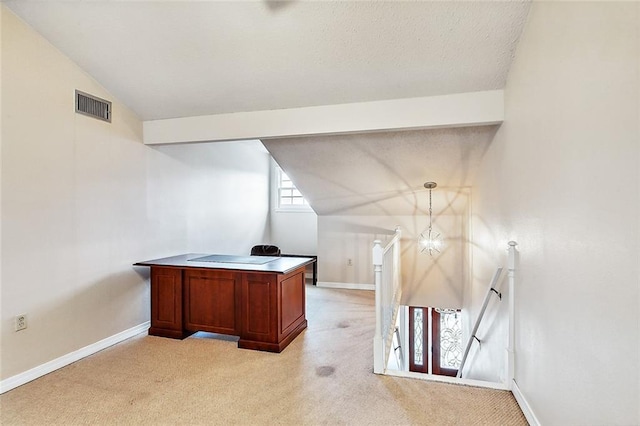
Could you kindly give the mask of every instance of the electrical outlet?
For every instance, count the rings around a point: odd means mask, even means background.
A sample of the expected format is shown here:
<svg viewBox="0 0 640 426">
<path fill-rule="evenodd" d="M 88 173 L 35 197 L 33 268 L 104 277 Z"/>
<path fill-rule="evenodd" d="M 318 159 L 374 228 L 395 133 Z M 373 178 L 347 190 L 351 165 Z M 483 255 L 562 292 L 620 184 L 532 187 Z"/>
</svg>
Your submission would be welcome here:
<svg viewBox="0 0 640 426">
<path fill-rule="evenodd" d="M 353 266 L 353 262 L 351 258 L 349 258 L 348 261 L 348 266 Z"/>
<path fill-rule="evenodd" d="M 20 314 L 22 315 L 17 315 L 15 318 L 15 331 L 18 331 L 23 330 L 27 328 L 27 315 L 25 314 Z"/>
</svg>

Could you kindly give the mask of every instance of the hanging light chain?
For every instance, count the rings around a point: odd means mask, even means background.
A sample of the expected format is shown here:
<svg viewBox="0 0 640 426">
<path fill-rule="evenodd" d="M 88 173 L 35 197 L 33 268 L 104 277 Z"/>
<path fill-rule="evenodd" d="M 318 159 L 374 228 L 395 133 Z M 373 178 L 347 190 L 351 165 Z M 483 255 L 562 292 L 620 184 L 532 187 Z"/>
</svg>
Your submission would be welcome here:
<svg viewBox="0 0 640 426">
<path fill-rule="evenodd" d="M 432 228 L 432 190 L 433 189 L 429 188 L 429 234 L 431 234 Z"/>
<path fill-rule="evenodd" d="M 438 185 L 434 182 L 426 182 L 423 186 L 429 190 L 429 226 L 428 231 L 429 229 L 429 234 L 431 234 L 432 226 L 432 189 L 436 187 Z"/>
</svg>

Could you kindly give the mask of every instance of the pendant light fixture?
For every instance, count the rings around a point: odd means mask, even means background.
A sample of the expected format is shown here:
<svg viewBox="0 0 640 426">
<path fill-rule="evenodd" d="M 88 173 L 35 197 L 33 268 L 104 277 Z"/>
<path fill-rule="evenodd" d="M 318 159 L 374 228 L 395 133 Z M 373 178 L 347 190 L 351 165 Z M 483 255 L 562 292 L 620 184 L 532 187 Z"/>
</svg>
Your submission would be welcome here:
<svg viewBox="0 0 640 426">
<path fill-rule="evenodd" d="M 419 235 L 418 244 L 420 252 L 428 254 L 433 257 L 436 253 L 440 253 L 444 245 L 441 234 L 438 232 L 433 230 L 432 223 L 432 189 L 436 188 L 437 183 L 433 182 L 426 182 L 423 186 L 429 190 L 429 226 Z"/>
</svg>

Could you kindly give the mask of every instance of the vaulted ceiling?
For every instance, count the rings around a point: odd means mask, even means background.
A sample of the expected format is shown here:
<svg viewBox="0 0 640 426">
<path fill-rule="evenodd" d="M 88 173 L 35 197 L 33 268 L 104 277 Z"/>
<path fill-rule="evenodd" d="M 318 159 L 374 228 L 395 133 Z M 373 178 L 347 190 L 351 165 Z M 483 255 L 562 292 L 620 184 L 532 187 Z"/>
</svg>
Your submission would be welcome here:
<svg viewBox="0 0 640 426">
<path fill-rule="evenodd" d="M 423 185 L 427 180 L 439 183 L 434 199 L 434 208 L 441 214 L 461 214 L 467 207 L 466 188 L 470 186 L 478 164 L 493 138 L 498 126 L 494 125 L 453 129 L 433 129 L 409 131 L 278 139 L 262 141 L 279 164 L 286 164 L 289 175 L 295 177 L 295 182 L 319 215 L 387 215 L 391 216 L 423 214 L 428 213 L 428 194 Z"/>
<path fill-rule="evenodd" d="M 75 1 L 9 0 L 4 3 L 145 120 L 245 111 L 263 110 L 449 94 L 502 88 L 528 9 L 527 2 L 455 2 L 297 1 Z"/>
<path fill-rule="evenodd" d="M 93 77 L 143 120 L 150 120 L 431 96 L 502 89 L 529 10 L 529 1 L 473 2 L 431 1 L 404 2 L 386 1 L 111 1 L 4 0 L 4 4 Z M 463 127 L 452 130 L 418 130 L 407 132 L 370 133 L 265 141 L 267 147 L 301 187 L 319 213 L 399 209 L 403 202 L 382 201 L 420 188 L 425 179 L 442 179 L 442 186 L 469 185 L 475 165 L 495 132 L 495 125 L 484 128 Z M 384 179 L 367 175 L 381 168 Z"/>
</svg>

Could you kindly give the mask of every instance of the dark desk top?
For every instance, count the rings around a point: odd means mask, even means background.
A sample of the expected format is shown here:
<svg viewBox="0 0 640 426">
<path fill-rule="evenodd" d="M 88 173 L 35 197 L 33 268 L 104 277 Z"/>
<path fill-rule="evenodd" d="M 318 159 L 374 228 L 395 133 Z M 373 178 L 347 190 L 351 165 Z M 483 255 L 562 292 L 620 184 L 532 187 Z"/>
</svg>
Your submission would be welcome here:
<svg viewBox="0 0 640 426">
<path fill-rule="evenodd" d="M 140 262 L 133 264 L 136 266 L 160 266 L 186 268 L 213 269 L 217 269 L 258 272 L 283 273 L 287 273 L 317 261 L 313 258 L 295 257 L 246 256 L 218 255 L 189 253 L 170 257 Z"/>
</svg>

